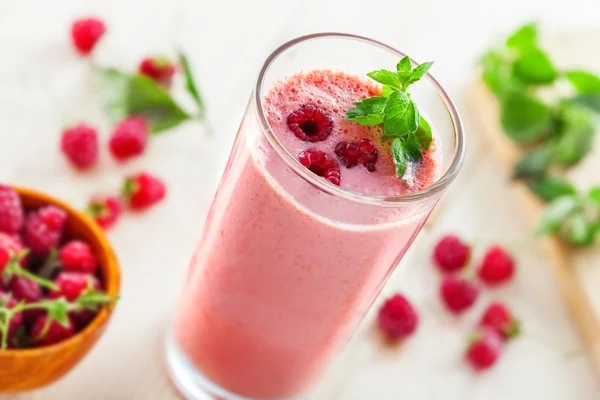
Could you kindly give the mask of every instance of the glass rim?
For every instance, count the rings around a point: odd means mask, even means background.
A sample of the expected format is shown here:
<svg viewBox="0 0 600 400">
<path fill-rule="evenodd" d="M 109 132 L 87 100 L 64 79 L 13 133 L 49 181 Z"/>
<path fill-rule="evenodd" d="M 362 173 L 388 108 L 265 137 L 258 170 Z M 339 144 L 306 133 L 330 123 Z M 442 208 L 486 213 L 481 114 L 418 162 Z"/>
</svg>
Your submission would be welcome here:
<svg viewBox="0 0 600 400">
<path fill-rule="evenodd" d="M 301 36 L 286 42 L 274 50 L 266 59 L 258 77 L 254 91 L 254 97 L 257 107 L 258 120 L 269 143 L 292 170 L 308 182 L 326 193 L 354 201 L 376 205 L 397 205 L 427 199 L 443 191 L 456 177 L 464 161 L 465 153 L 465 135 L 463 125 L 455 104 L 445 90 L 428 71 L 424 76 L 432 85 L 442 100 L 451 118 L 456 140 L 451 164 L 442 176 L 429 186 L 419 191 L 395 196 L 375 196 L 364 194 L 339 187 L 313 173 L 302 165 L 283 145 L 272 130 L 268 122 L 264 109 L 262 96 L 265 78 L 271 66 L 281 54 L 298 44 L 315 39 L 328 38 L 348 39 L 363 42 L 393 53 L 402 58 L 407 55 L 379 41 L 358 35 L 334 32 L 325 32 Z M 411 62 L 416 63 L 411 57 Z"/>
</svg>

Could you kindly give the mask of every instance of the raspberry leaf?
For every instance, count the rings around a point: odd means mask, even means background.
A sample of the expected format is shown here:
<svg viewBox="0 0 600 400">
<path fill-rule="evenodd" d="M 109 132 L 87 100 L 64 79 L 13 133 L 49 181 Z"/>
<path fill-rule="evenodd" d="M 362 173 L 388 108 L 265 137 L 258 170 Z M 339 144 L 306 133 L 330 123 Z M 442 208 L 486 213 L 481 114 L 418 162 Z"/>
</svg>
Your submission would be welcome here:
<svg viewBox="0 0 600 400">
<path fill-rule="evenodd" d="M 506 41 L 506 47 L 517 50 L 524 51 L 537 45 L 538 37 L 538 28 L 536 23 L 530 23 L 523 26 L 511 35 L 510 35 Z"/>
<path fill-rule="evenodd" d="M 105 68 L 100 71 L 101 81 L 101 94 L 105 109 L 110 119 L 116 122 L 126 117 L 135 115 L 145 117 L 152 133 L 158 133 L 174 127 L 190 119 L 190 115 L 179 106 L 165 88 L 149 77 L 142 75 L 129 75 L 112 68 Z"/>
<path fill-rule="evenodd" d="M 596 205 L 600 207 L 600 186 L 596 186 L 590 190 L 588 196 L 592 201 L 596 203 Z"/>
<path fill-rule="evenodd" d="M 596 232 L 594 224 L 588 221 L 586 217 L 582 212 L 576 213 L 569 219 L 567 227 L 567 237 L 570 242 L 582 246 L 589 245 L 595 243 Z"/>
<path fill-rule="evenodd" d="M 69 322 L 68 317 L 68 304 L 64 297 L 56 300 L 50 301 L 44 301 L 39 304 L 44 306 L 40 308 L 46 308 L 48 315 L 48 323 L 52 320 L 56 320 L 60 324 L 65 327 L 67 327 Z"/>
<path fill-rule="evenodd" d="M 576 104 L 578 104 L 588 108 L 593 111 L 600 113 L 600 92 L 596 92 L 594 93 L 588 93 L 582 94 L 571 99 L 570 101 Z"/>
<path fill-rule="evenodd" d="M 525 154 L 517 163 L 514 168 L 514 172 L 513 176 L 515 179 L 532 178 L 537 179 L 545 175 L 551 163 L 552 157 L 552 149 L 548 146 L 543 145 Z"/>
<path fill-rule="evenodd" d="M 179 60 L 184 72 L 185 82 L 186 89 L 190 95 L 194 100 L 198 108 L 198 119 L 204 119 L 205 109 L 204 103 L 202 99 L 197 85 L 195 82 L 189 61 L 186 55 L 181 52 L 179 54 Z"/>
</svg>

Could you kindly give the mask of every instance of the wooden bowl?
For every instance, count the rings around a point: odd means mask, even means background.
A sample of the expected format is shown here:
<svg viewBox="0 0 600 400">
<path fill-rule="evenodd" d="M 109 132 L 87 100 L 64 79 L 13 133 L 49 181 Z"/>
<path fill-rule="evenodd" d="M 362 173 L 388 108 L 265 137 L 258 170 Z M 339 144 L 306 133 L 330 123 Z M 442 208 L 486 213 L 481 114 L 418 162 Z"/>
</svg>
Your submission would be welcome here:
<svg viewBox="0 0 600 400">
<path fill-rule="evenodd" d="M 114 307 L 103 308 L 92 321 L 80 332 L 68 340 L 50 346 L 30 349 L 18 349 L 0 350 L 0 393 L 24 391 L 35 389 L 50 384 L 63 376 L 80 362 L 101 336 L 105 329 Z M 14 189 L 20 194 L 25 209 L 32 209 L 51 204 L 60 207 L 68 213 L 69 217 L 66 230 L 67 237 L 80 238 L 88 242 L 93 248 L 98 259 L 101 275 L 106 293 L 112 296 L 119 294 L 120 282 L 120 275 L 119 266 L 115 255 L 101 228 L 85 214 L 76 210 L 67 204 L 45 194 L 31 190 L 18 187 Z"/>
</svg>

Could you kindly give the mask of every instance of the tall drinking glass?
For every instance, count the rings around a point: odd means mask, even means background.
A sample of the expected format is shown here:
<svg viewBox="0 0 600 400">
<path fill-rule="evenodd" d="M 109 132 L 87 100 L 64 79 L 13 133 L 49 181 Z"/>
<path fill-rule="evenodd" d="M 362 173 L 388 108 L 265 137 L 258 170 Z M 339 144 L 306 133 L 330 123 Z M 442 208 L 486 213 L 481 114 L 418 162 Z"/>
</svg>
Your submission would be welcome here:
<svg viewBox="0 0 600 400">
<path fill-rule="evenodd" d="M 428 74 L 410 92 L 433 128 L 439 160 L 437 180 L 422 191 L 393 197 L 370 196 L 338 187 L 309 171 L 281 143 L 270 127 L 263 108 L 265 96 L 274 83 L 297 72 L 323 68 L 363 76 L 366 72 L 395 65 L 404 54 L 379 42 L 354 35 L 324 33 L 301 37 L 284 44 L 269 56 L 261 71 L 241 124 L 225 171 L 211 207 L 200 243 L 192 259 L 171 332 L 167 340 L 167 362 L 171 378 L 181 392 L 190 399 L 224 398 L 229 400 L 298 398 L 307 392 L 333 357 L 347 342 L 394 269 L 420 230 L 442 194 L 460 170 L 464 155 L 464 134 L 457 110 L 443 88 Z"/>
</svg>

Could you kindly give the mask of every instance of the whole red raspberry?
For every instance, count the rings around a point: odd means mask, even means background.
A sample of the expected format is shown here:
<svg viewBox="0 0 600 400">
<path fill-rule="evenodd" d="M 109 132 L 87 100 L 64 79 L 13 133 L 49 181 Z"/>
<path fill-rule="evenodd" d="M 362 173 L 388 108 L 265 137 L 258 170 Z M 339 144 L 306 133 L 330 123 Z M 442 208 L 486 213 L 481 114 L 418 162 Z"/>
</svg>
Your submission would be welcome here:
<svg viewBox="0 0 600 400">
<path fill-rule="evenodd" d="M 23 226 L 24 220 L 24 213 L 20 198 L 18 194 L 15 190 L 8 186 L 0 184 L 0 232 L 12 234 L 19 232 Z"/>
<path fill-rule="evenodd" d="M 479 278 L 485 283 L 491 286 L 502 284 L 508 282 L 513 278 L 515 270 L 515 262 L 508 252 L 498 246 L 493 246 L 487 251 L 479 268 L 478 273 Z"/>
<path fill-rule="evenodd" d="M 43 257 L 47 255 L 52 248 L 57 248 L 61 241 L 67 220 L 67 215 L 65 211 L 53 205 L 49 205 L 29 213 L 25 221 L 24 234 L 25 241 L 30 250 L 35 254 Z"/>
<path fill-rule="evenodd" d="M 167 57 L 150 57 L 142 60 L 138 69 L 139 73 L 148 77 L 165 86 L 169 87 L 171 83 L 172 79 L 176 72 L 176 67 Z"/>
<path fill-rule="evenodd" d="M 46 313 L 36 319 L 31 329 L 30 335 L 35 344 L 44 346 L 51 345 L 66 340 L 74 335 L 75 331 L 73 323 L 69 318 L 67 321 L 66 326 L 61 325 L 58 321 L 49 319 Z"/>
<path fill-rule="evenodd" d="M 495 364 L 501 354 L 502 346 L 502 339 L 494 330 L 488 329 L 484 329 L 476 334 L 469 346 L 466 352 L 465 356 L 470 365 L 476 370 L 483 370 L 488 368 Z"/>
<path fill-rule="evenodd" d="M 340 142 L 336 145 L 335 152 L 342 164 L 348 168 L 356 166 L 360 163 L 366 167 L 369 172 L 375 171 L 375 166 L 378 156 L 378 151 L 374 143 L 367 139 L 363 138 L 356 143 Z"/>
<path fill-rule="evenodd" d="M 313 148 L 298 153 L 298 158 L 301 164 L 317 175 L 326 179 L 335 185 L 339 186 L 341 181 L 341 175 L 338 162 L 332 157 L 320 150 Z"/>
<path fill-rule="evenodd" d="M 68 301 L 75 301 L 86 289 L 90 288 L 98 290 L 101 289 L 101 285 L 98 279 L 93 275 L 85 273 L 75 272 L 61 272 L 53 282 L 58 286 L 58 290 L 51 290 L 49 293 L 49 297 L 54 299 L 63 297 Z"/>
<path fill-rule="evenodd" d="M 503 339 L 507 340 L 520 334 L 520 321 L 513 316 L 508 308 L 504 304 L 496 302 L 490 304 L 482 316 L 480 323 L 481 327 L 492 329 L 498 333 Z"/>
<path fill-rule="evenodd" d="M 396 294 L 387 300 L 379 310 L 378 318 L 379 326 L 390 338 L 394 339 L 403 338 L 410 335 L 415 332 L 419 320 L 418 315 L 413 307 L 406 297 L 400 294 Z"/>
<path fill-rule="evenodd" d="M 98 142 L 97 131 L 93 128 L 85 124 L 79 124 L 64 130 L 62 134 L 61 145 L 62 151 L 71 163 L 76 167 L 82 169 L 86 169 L 92 167 L 96 162 L 98 158 Z"/>
<path fill-rule="evenodd" d="M 23 315 L 21 311 L 17 313 L 13 314 L 12 318 L 10 319 L 8 331 L 8 342 L 11 342 L 14 335 L 18 327 L 22 324 L 23 320 Z M 18 303 L 11 295 L 0 291 L 0 305 L 10 309 L 14 308 Z M 0 313 L 0 321 L 2 321 L 3 317 Z M 1 333 L 0 336 L 1 339 Z"/>
<path fill-rule="evenodd" d="M 80 272 L 92 274 L 96 272 L 98 265 L 96 257 L 90 245 L 80 240 L 72 240 L 64 245 L 60 250 L 59 254 L 59 258 L 63 266 L 65 271 L 76 272 Z"/>
<path fill-rule="evenodd" d="M 440 294 L 442 299 L 448 310 L 456 314 L 462 313 L 473 305 L 477 298 L 479 293 L 479 289 L 473 282 L 453 276 L 446 276 L 442 282 L 440 289 Z"/>
<path fill-rule="evenodd" d="M 14 276 L 10 281 L 9 287 L 12 294 L 17 300 L 26 301 L 24 302 L 28 303 L 36 302 L 42 299 L 43 295 L 42 290 L 38 283 L 28 278 L 20 276 Z"/>
<path fill-rule="evenodd" d="M 88 206 L 87 213 L 93 218 L 94 218 L 97 224 L 104 229 L 108 229 L 115 224 L 120 217 L 121 216 L 123 207 L 121 201 L 118 197 L 112 196 L 103 197 L 99 196 L 95 196 L 91 200 Z"/>
<path fill-rule="evenodd" d="M 118 161 L 126 161 L 143 153 L 146 146 L 148 135 L 148 126 L 144 118 L 138 117 L 128 117 L 116 125 L 109 142 L 109 147 L 112 154 Z"/>
<path fill-rule="evenodd" d="M 6 266 L 11 259 L 16 255 L 20 253 L 23 249 L 23 245 L 12 236 L 4 233 L 0 232 L 0 281 L 2 281 L 2 274 Z"/>
<path fill-rule="evenodd" d="M 99 18 L 89 17 L 76 20 L 71 27 L 71 35 L 73 43 L 76 49 L 80 54 L 85 55 L 89 54 L 94 48 L 98 41 L 106 31 L 106 26 Z"/>
<path fill-rule="evenodd" d="M 126 179 L 123 188 L 123 195 L 127 203 L 132 209 L 137 210 L 145 209 L 161 201 L 166 196 L 166 189 L 161 180 L 154 176 L 144 172 L 131 176 Z"/>
<path fill-rule="evenodd" d="M 287 124 L 290 130 L 300 139 L 304 141 L 314 142 L 326 140 L 333 131 L 333 120 L 329 114 L 323 109 L 310 105 L 304 105 L 297 110 L 289 114 L 287 118 Z"/>
<path fill-rule="evenodd" d="M 466 266 L 470 258 L 470 247 L 459 238 L 453 235 L 447 235 L 440 240 L 434 248 L 433 257 L 434 262 L 441 272 L 448 273 L 455 272 Z"/>
</svg>

